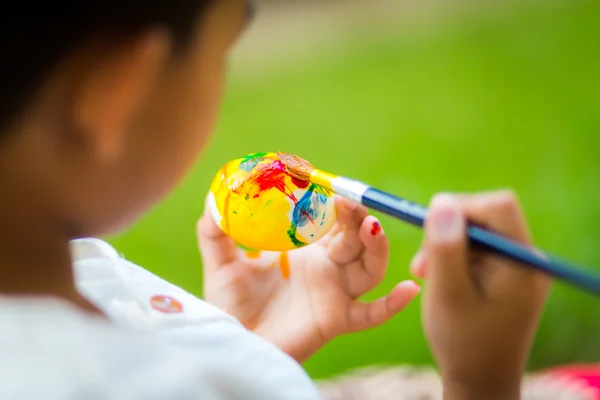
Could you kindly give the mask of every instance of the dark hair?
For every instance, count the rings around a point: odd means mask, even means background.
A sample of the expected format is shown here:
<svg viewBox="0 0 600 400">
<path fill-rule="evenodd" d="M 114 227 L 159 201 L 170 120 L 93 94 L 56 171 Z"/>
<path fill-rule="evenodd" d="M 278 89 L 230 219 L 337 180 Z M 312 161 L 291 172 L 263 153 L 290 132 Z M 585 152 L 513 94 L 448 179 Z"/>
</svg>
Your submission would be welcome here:
<svg viewBox="0 0 600 400">
<path fill-rule="evenodd" d="M 155 27 L 165 28 L 171 33 L 176 46 L 180 48 L 184 46 L 206 5 L 215 0 L 53 0 L 41 1 L 37 4 L 19 0 L 6 2 L 0 13 L 0 129 L 5 129 L 34 96 L 58 62 L 87 40 L 105 35 L 120 38 L 125 38 Z"/>
</svg>

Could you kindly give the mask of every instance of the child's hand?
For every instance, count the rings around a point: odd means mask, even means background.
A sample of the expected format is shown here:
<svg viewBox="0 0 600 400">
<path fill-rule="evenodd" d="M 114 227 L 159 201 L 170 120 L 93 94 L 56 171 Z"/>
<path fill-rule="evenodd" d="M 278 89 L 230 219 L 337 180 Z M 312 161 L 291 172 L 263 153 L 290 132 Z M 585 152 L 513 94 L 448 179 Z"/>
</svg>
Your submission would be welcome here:
<svg viewBox="0 0 600 400">
<path fill-rule="evenodd" d="M 369 216 L 365 208 L 336 197 L 336 205 L 338 212 L 338 223 L 325 237 L 310 246 L 289 252 L 289 258 L 291 273 L 289 279 L 283 279 L 279 268 L 259 268 L 249 265 L 241 256 L 241 252 L 230 238 L 224 235 L 216 225 L 208 212 L 200 220 L 198 226 L 198 238 L 204 266 L 204 295 L 208 301 L 226 310 L 239 319 L 245 326 L 274 343 L 297 360 L 302 362 L 337 335 L 368 329 L 386 321 L 404 308 L 419 293 L 419 287 L 413 281 L 401 282 L 386 296 L 370 303 L 362 302 L 358 299 L 377 286 L 385 275 L 389 253 L 389 244 L 375 217 Z"/>
<path fill-rule="evenodd" d="M 426 277 L 428 281 L 423 300 L 423 320 L 427 337 L 443 377 L 445 394 L 445 399 L 497 399 L 508 400 L 520 398 L 520 382 L 541 311 L 548 292 L 550 280 L 545 275 L 493 255 L 471 252 L 467 248 L 465 221 L 469 220 L 524 243 L 530 244 L 529 235 L 517 201 L 511 193 L 496 192 L 469 196 L 440 195 L 433 200 L 426 226 L 426 236 L 423 248 L 413 261 L 411 268 L 415 276 Z"/>
</svg>

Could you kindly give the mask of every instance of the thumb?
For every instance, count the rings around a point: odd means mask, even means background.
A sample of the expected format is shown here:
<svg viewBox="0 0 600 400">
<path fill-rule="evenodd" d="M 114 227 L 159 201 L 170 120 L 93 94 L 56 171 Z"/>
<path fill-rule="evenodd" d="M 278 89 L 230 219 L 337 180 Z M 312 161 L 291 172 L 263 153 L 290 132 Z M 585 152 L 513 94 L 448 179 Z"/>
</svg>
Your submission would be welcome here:
<svg viewBox="0 0 600 400">
<path fill-rule="evenodd" d="M 374 301 L 370 302 L 355 301 L 348 312 L 349 324 L 349 328 L 350 332 L 356 332 L 375 327 L 387 321 L 402 310 L 417 296 L 420 291 L 420 287 L 415 281 L 403 281 L 396 285 L 389 294 Z"/>
<path fill-rule="evenodd" d="M 204 273 L 206 275 L 221 267 L 231 263 L 237 260 L 237 248 L 234 241 L 222 231 L 215 221 L 211 213 L 211 208 L 214 204 L 214 200 L 209 193 L 205 203 L 205 210 L 197 225 L 197 234 L 198 244 L 201 255 Z"/>
<path fill-rule="evenodd" d="M 452 298 L 463 297 L 471 291 L 471 280 L 468 262 L 468 245 L 465 218 L 461 210 L 461 206 L 457 199 L 449 195 L 439 195 L 434 198 L 430 206 L 430 210 L 425 223 L 425 249 L 428 261 L 428 278 L 431 289 L 445 298 Z"/>
</svg>

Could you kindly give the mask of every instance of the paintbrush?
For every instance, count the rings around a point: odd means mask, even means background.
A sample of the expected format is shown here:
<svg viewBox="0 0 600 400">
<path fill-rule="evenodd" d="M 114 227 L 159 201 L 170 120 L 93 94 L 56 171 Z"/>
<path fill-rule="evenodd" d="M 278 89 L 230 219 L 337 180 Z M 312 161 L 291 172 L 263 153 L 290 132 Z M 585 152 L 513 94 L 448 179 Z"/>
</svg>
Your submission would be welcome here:
<svg viewBox="0 0 600 400">
<path fill-rule="evenodd" d="M 365 183 L 319 170 L 307 161 L 296 156 L 284 153 L 278 153 L 282 162 L 293 177 L 316 184 L 357 203 L 395 218 L 419 227 L 423 227 L 426 219 L 428 211 L 426 207 L 374 188 Z M 582 268 L 558 259 L 540 250 L 530 248 L 513 240 L 473 224 L 468 224 L 467 231 L 470 242 L 474 247 L 492 252 L 541 271 L 594 294 L 600 295 L 600 277 Z"/>
</svg>

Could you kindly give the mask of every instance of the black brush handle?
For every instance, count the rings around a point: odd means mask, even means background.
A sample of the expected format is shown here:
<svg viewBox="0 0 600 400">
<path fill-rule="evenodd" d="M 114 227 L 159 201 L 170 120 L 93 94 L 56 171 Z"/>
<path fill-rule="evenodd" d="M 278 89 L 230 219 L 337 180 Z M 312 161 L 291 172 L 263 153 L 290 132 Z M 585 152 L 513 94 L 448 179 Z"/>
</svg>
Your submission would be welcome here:
<svg viewBox="0 0 600 400">
<path fill-rule="evenodd" d="M 539 270 L 592 293 L 600 296 L 600 277 L 597 275 L 559 260 L 546 254 L 542 255 L 519 243 L 498 234 L 474 225 L 469 225 L 467 231 L 471 244 L 483 249 L 490 251 Z M 363 193 L 361 203 L 368 208 L 378 211 L 390 216 L 420 227 L 424 225 L 428 211 L 426 207 L 407 200 L 370 187 Z"/>
</svg>

